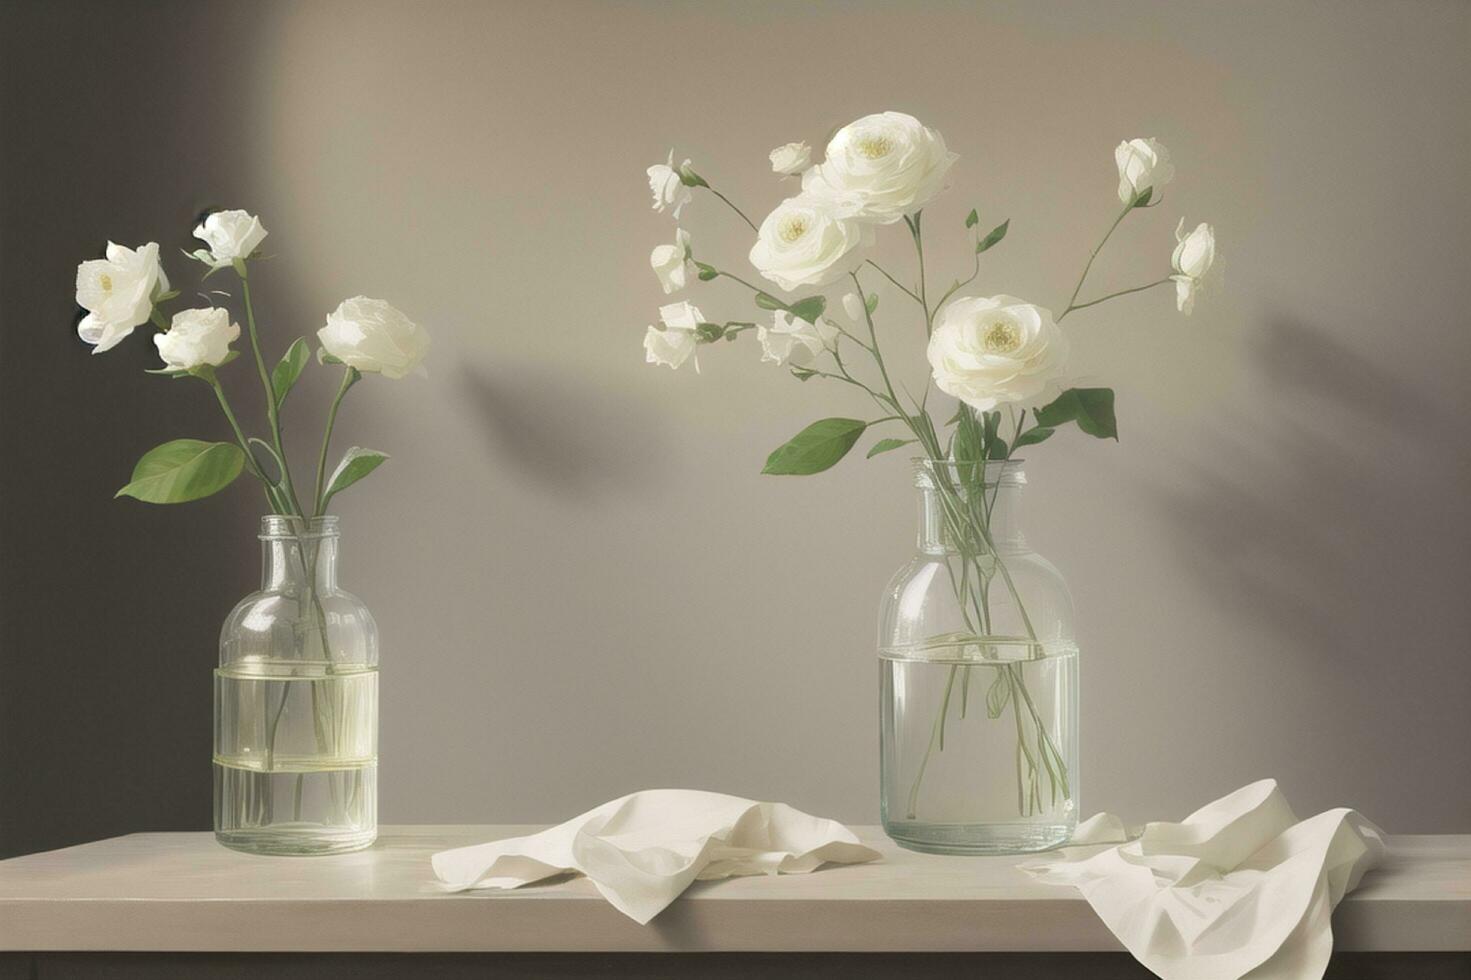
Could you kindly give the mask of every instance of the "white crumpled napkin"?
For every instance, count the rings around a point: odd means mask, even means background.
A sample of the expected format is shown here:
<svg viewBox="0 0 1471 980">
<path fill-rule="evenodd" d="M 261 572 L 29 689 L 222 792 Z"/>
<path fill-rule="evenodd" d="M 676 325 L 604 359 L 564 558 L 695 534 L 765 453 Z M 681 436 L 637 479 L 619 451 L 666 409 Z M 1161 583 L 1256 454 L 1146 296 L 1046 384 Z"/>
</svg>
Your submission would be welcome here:
<svg viewBox="0 0 1471 980">
<path fill-rule="evenodd" d="M 1332 951 L 1331 912 L 1338 902 L 1384 854 L 1383 831 L 1351 809 L 1333 809 L 1299 823 L 1273 779 L 1248 785 L 1196 811 L 1180 823 L 1150 823 L 1131 841 L 1117 817 L 1102 813 L 1081 823 L 1071 845 L 1056 856 L 1022 866 L 1044 882 L 1076 886 L 1108 927 L 1140 962 L 1165 980 L 1295 980 L 1322 977 Z M 1096 845 L 1129 840 L 1102 850 Z"/>
<path fill-rule="evenodd" d="M 612 905 L 641 924 L 648 923 L 694 881 L 745 875 L 812 872 L 825 862 L 860 863 L 879 859 L 880 853 L 859 843 L 855 835 L 837 821 L 814 817 L 781 803 L 764 803 L 711 792 L 667 789 L 637 792 L 602 805 L 560 825 L 537 834 L 439 852 L 432 856 L 433 871 L 451 889 L 514 888 L 570 871 L 585 874 Z"/>
</svg>

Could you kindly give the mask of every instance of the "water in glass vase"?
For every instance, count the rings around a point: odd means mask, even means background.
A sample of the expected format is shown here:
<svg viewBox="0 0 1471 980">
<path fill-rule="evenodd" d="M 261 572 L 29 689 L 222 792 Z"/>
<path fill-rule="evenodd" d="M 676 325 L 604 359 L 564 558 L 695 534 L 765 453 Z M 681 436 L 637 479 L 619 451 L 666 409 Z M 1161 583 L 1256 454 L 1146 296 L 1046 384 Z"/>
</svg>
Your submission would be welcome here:
<svg viewBox="0 0 1471 980">
<path fill-rule="evenodd" d="M 378 677 L 377 665 L 312 662 L 251 662 L 247 659 L 215 670 L 216 729 L 214 765 L 217 838 L 228 846 L 257 853 L 318 854 L 355 850 L 371 843 L 376 834 L 377 705 Z"/>
<path fill-rule="evenodd" d="M 1070 645 L 1047 647 L 1020 639 L 954 637 L 953 642 L 881 650 L 881 735 L 883 820 L 888 833 L 901 845 L 926 852 L 987 854 L 1045 850 L 1067 842 L 1076 823 L 1076 722 L 1077 648 Z"/>
</svg>

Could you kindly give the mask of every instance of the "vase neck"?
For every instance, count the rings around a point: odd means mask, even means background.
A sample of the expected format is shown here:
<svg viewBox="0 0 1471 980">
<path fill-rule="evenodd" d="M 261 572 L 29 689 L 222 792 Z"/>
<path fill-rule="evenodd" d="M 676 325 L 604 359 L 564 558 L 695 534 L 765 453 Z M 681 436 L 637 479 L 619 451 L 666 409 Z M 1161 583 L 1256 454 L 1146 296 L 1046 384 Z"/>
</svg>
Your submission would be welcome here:
<svg viewBox="0 0 1471 980">
<path fill-rule="evenodd" d="M 918 547 L 927 554 L 955 554 L 963 552 L 1015 551 L 1026 547 L 1021 525 L 1021 497 L 1027 481 L 1018 461 L 999 461 L 982 464 L 963 464 L 919 459 L 915 469 L 919 501 Z"/>
<path fill-rule="evenodd" d="M 260 538 L 262 545 L 262 590 L 297 595 L 308 590 L 319 594 L 337 591 L 337 556 L 339 535 L 336 517 L 322 517 L 306 520 L 300 518 L 271 515 L 263 518 Z"/>
</svg>

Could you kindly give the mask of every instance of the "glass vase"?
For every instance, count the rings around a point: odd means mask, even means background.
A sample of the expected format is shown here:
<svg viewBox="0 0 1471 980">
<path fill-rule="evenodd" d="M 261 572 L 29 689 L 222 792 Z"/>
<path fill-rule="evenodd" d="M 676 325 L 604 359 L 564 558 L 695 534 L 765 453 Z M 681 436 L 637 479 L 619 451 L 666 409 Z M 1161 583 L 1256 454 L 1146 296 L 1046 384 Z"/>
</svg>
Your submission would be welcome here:
<svg viewBox="0 0 1471 980">
<path fill-rule="evenodd" d="M 919 851 L 962 854 L 1022 853 L 1053 848 L 1070 839 L 1078 814 L 1078 659 L 1070 594 L 1057 569 L 1027 545 L 1020 526 L 1020 499 L 1027 481 L 1019 462 L 958 463 L 918 460 L 914 469 L 920 507 L 917 553 L 892 578 L 881 603 L 879 647 L 881 674 L 881 809 L 885 832 L 902 846 Z"/>
<path fill-rule="evenodd" d="M 269 515 L 262 520 L 263 577 L 261 589 L 245 597 L 230 614 L 221 631 L 219 667 L 215 672 L 214 739 L 214 830 L 219 842 L 234 849 L 263 854 L 303 855 L 340 853 L 370 846 L 377 834 L 378 640 L 376 624 L 365 605 L 337 585 L 338 522 L 333 516 L 313 520 Z"/>
</svg>

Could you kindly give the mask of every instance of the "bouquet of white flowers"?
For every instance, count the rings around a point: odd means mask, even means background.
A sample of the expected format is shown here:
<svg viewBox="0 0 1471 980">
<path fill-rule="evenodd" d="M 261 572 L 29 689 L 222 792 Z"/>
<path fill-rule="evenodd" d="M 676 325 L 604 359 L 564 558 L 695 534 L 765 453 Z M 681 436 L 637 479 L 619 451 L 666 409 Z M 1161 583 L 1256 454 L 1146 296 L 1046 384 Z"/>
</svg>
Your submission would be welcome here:
<svg viewBox="0 0 1471 980">
<path fill-rule="evenodd" d="M 690 165 L 674 166 L 674 154 L 648 170 L 656 210 L 680 214 L 699 191 L 709 191 L 756 233 L 748 258 L 768 288 L 698 256 L 687 229 L 676 228 L 673 243 L 654 248 L 650 262 L 666 295 L 700 282 L 729 279 L 750 289 L 758 316 L 740 321 L 709 318 L 688 299 L 665 305 L 644 338 L 647 362 L 678 368 L 705 347 L 754 330 L 763 360 L 784 366 L 798 381 L 822 380 L 856 388 L 879 409 L 876 419 L 826 418 L 809 425 L 768 456 L 763 473 L 806 476 L 832 468 L 873 426 L 896 426 L 906 432 L 874 441 L 868 458 L 913 444 L 932 467 L 944 523 L 944 536 L 961 558 L 951 577 L 969 636 L 993 641 L 991 586 L 1005 587 L 1019 612 L 1024 641 L 1041 646 L 1006 562 L 993 545 L 990 521 L 997 494 L 985 474 L 1024 447 L 1042 443 L 1069 422 L 1095 438 L 1118 438 L 1112 389 L 1068 386 L 1064 380 L 1069 348 L 1064 318 L 1099 303 L 1173 283 L 1179 312 L 1189 314 L 1215 260 L 1214 230 L 1203 222 L 1187 233 L 1182 218 L 1168 272 L 1151 282 L 1080 300 L 1093 261 L 1126 216 L 1161 205 L 1161 190 L 1174 175 L 1167 150 L 1152 138 L 1123 141 L 1115 150 L 1120 210 L 1088 258 L 1060 313 L 1005 293 L 977 297 L 964 291 L 980 274 L 983 254 L 1004 240 L 1011 224 L 1005 219 L 984 233 L 977 209 L 965 215 L 973 269 L 941 291 L 933 291 L 926 268 L 925 208 L 943 191 L 957 158 L 939 133 L 901 112 L 865 116 L 838 130 L 816 163 L 806 142 L 790 143 L 771 151 L 771 166 L 778 175 L 800 178 L 801 189 L 756 223 Z M 1008 701 L 1017 713 L 1018 804 L 1023 816 L 1041 809 L 1041 780 L 1046 777 L 1055 800 L 1070 795 L 1067 767 L 1014 664 L 999 672 L 987 702 L 995 718 Z M 912 328 L 922 328 L 931 374 L 917 397 L 895 381 L 885 360 L 877 326 L 880 297 L 863 278 L 877 274 L 896 292 Z M 917 258 L 912 275 L 895 274 L 866 254 L 878 231 L 903 223 Z M 951 667 L 931 746 L 943 749 L 945 720 L 958 669 L 969 683 L 969 666 Z M 936 415 L 933 389 L 958 399 L 959 405 Z M 907 801 L 911 818 L 919 790 L 918 775 Z M 825 287 L 841 294 L 835 307 Z"/>
</svg>

